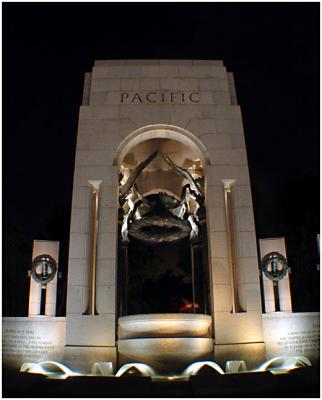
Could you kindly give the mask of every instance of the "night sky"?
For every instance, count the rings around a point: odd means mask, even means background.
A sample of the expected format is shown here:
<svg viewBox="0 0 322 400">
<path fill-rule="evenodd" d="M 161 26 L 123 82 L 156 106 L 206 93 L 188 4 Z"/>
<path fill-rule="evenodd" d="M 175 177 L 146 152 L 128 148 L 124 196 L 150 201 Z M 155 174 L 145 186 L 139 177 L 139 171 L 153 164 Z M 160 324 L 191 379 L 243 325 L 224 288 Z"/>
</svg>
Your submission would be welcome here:
<svg viewBox="0 0 322 400">
<path fill-rule="evenodd" d="M 60 267 L 64 274 L 59 288 L 61 299 L 57 314 L 64 315 L 71 199 L 78 115 L 82 94 L 84 73 L 91 70 L 95 59 L 186 59 L 222 59 L 229 71 L 234 73 L 238 101 L 242 111 L 252 187 L 257 238 L 280 236 L 286 237 L 289 264 L 292 268 L 293 306 L 298 311 L 318 310 L 319 274 L 316 269 L 317 257 L 315 236 L 319 231 L 320 184 L 319 171 L 319 79 L 320 73 L 319 56 L 319 3 L 72 3 L 3 3 L 3 292 L 3 315 L 27 315 L 28 284 L 27 271 L 30 267 L 33 239 L 59 240 L 61 244 Z"/>
</svg>

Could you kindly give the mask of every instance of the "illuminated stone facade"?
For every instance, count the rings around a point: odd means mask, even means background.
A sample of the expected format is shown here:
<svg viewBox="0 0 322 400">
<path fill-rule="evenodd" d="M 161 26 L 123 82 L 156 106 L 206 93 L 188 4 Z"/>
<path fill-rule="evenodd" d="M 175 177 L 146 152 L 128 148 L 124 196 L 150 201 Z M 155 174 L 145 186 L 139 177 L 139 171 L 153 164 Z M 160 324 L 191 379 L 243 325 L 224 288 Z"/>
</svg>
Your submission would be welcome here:
<svg viewBox="0 0 322 400">
<path fill-rule="evenodd" d="M 243 360 L 249 369 L 257 367 L 269 356 L 308 354 L 314 362 L 318 357 L 316 340 L 319 335 L 319 313 L 292 314 L 288 275 L 279 287 L 281 312 L 277 312 L 272 281 L 260 276 L 251 191 L 241 111 L 236 98 L 233 75 L 227 71 L 222 61 L 168 60 L 96 60 L 91 72 L 85 74 L 83 101 L 80 107 L 74 175 L 70 235 L 66 318 L 36 317 L 26 319 L 26 328 L 22 329 L 23 319 L 9 318 L 4 319 L 4 364 L 18 366 L 20 362 L 38 362 L 50 358 L 63 362 L 70 368 L 88 374 L 95 363 L 112 361 L 114 372 L 126 362 L 144 362 L 161 373 L 176 373 L 197 360 L 213 360 L 224 369 L 226 361 Z M 165 162 L 164 153 L 178 166 L 190 171 L 191 177 L 203 179 L 204 214 L 198 223 L 202 239 L 203 269 L 196 270 L 192 282 L 203 276 L 204 305 L 196 309 L 194 288 L 192 305 L 186 304 L 185 312 L 164 310 L 154 313 L 128 313 L 127 307 L 130 300 L 123 273 L 123 250 L 128 248 L 120 233 L 122 221 L 119 197 L 121 183 L 125 184 L 138 165 L 156 150 L 157 154 L 139 175 L 136 182 L 141 195 L 147 198 L 162 192 L 179 201 L 186 180 Z M 56 322 L 58 336 L 49 340 L 50 348 L 41 355 L 38 350 L 46 341 L 46 334 Z M 266 312 L 263 316 L 260 282 L 263 278 Z M 270 251 L 280 251 L 286 256 L 286 247 L 269 247 Z M 194 240 L 185 239 L 191 244 L 191 259 L 194 264 Z M 261 258 L 267 252 L 261 240 Z M 26 355 L 23 350 L 27 345 L 33 349 Z M 20 347 L 14 347 L 20 334 Z M 38 335 L 42 343 L 37 348 Z M 296 339 L 298 348 L 292 347 Z M 170 291 L 165 285 L 164 292 Z"/>
<path fill-rule="evenodd" d="M 102 347 L 117 352 L 116 329 L 118 316 L 116 312 L 117 272 L 117 252 L 118 176 L 121 161 L 133 147 L 155 138 L 172 140 L 191 149 L 200 160 L 203 168 L 205 180 L 205 198 L 208 238 L 208 261 L 210 277 L 214 348 L 215 357 L 231 359 L 235 349 L 257 346 L 258 359 L 264 359 L 264 346 L 262 328 L 262 317 L 256 241 L 248 167 L 240 107 L 237 103 L 232 72 L 228 72 L 221 61 L 193 61 L 189 60 L 155 61 L 97 61 L 91 73 L 86 74 L 83 102 L 80 111 L 76 153 L 71 224 L 67 307 L 66 346 L 79 346 L 91 350 L 92 346 Z M 89 180 L 101 180 L 97 245 L 97 274 L 96 303 L 98 315 L 93 316 L 83 315 L 88 306 L 91 233 L 91 212 Z M 226 223 L 224 185 L 223 180 L 234 180 L 231 188 L 235 254 L 235 285 L 241 312 L 233 314 L 230 269 L 230 253 Z M 227 353 L 228 344 L 232 354 Z M 179 154 L 176 160 L 180 164 Z"/>
</svg>

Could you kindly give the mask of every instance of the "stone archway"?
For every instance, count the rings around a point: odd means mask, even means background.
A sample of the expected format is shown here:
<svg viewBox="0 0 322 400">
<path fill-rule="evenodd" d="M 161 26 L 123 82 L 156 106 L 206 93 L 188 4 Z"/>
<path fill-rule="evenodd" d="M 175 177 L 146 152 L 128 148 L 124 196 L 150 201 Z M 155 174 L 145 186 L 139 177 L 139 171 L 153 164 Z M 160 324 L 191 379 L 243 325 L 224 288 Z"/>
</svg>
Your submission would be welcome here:
<svg viewBox="0 0 322 400">
<path fill-rule="evenodd" d="M 116 156 L 114 159 L 113 165 L 118 165 L 130 148 L 141 142 L 151 139 L 160 138 L 166 138 L 175 140 L 193 148 L 200 153 L 204 165 L 210 165 L 208 153 L 206 148 L 202 142 L 188 130 L 173 125 L 161 124 L 157 124 L 155 125 L 149 125 L 138 129 L 129 134 L 119 145 L 116 152 Z"/>
<path fill-rule="evenodd" d="M 118 291 L 119 315 L 138 314 L 154 312 L 189 312 L 206 314 L 210 313 L 209 299 L 205 300 L 209 291 L 209 282 L 196 275 L 209 276 L 209 272 L 204 270 L 208 265 L 206 220 L 204 206 L 201 213 L 203 219 L 198 222 L 198 232 L 199 236 L 192 241 L 191 228 L 188 221 L 180 220 L 177 215 L 172 220 L 170 214 L 166 217 L 162 210 L 162 218 L 155 215 L 157 207 L 160 213 L 160 204 L 155 205 L 161 195 L 177 204 L 182 203 L 184 188 L 190 185 L 188 181 L 169 166 L 161 154 L 170 154 L 174 163 L 187 171 L 195 180 L 203 180 L 205 175 L 205 165 L 209 162 L 205 149 L 191 133 L 179 128 L 162 125 L 158 125 L 153 127 L 149 126 L 138 130 L 129 135 L 119 146 L 115 162 L 122 177 L 120 184 L 129 180 L 138 165 L 157 150 L 158 154 L 140 174 L 135 183 L 138 196 L 131 198 L 133 208 L 140 202 L 143 195 L 147 202 L 153 202 L 155 207 L 152 213 L 153 222 L 143 215 L 137 222 L 134 215 L 127 222 L 129 235 L 125 237 L 119 231 L 119 271 L 123 270 L 118 279 Z M 131 270 L 140 268 L 148 248 L 152 256 L 164 260 L 164 254 L 172 254 L 169 261 L 168 270 L 172 268 L 178 274 L 178 268 L 172 263 L 176 253 L 188 253 L 188 257 L 179 256 L 180 274 L 184 269 L 189 270 L 190 277 L 184 279 L 191 279 L 192 294 L 185 294 L 171 293 L 172 299 L 180 297 L 184 303 L 177 307 L 158 304 L 150 307 L 134 307 L 133 303 L 144 296 L 143 292 L 138 295 L 138 299 L 130 298 L 132 292 L 138 293 L 140 288 L 131 291 Z M 134 226 L 138 225 L 144 230 L 148 230 L 148 234 L 144 231 L 140 236 Z M 140 265 L 135 264 L 136 259 L 140 259 Z M 185 304 L 190 304 L 191 308 L 185 308 Z M 137 254 L 142 247 L 142 255 Z M 163 217 L 166 224 L 161 224 Z M 200 252 L 197 247 L 205 250 Z M 172 245 L 167 247 L 165 242 Z M 119 225 L 123 222 L 119 218 Z M 174 250 L 174 241 L 177 246 Z M 198 247 L 194 246 L 198 241 Z M 157 269 L 155 264 L 153 270 Z"/>
</svg>

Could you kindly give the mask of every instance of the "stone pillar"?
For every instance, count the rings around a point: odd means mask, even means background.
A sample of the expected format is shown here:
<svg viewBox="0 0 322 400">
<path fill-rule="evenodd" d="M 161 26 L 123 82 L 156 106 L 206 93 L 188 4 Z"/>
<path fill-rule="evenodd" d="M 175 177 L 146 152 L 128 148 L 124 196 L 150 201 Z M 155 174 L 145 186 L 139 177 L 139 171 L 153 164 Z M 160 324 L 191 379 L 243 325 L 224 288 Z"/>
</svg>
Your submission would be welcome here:
<svg viewBox="0 0 322 400">
<path fill-rule="evenodd" d="M 288 271 L 286 275 L 282 280 L 278 281 L 274 288 L 274 282 L 269 279 L 262 273 L 263 282 L 263 286 L 265 306 L 265 312 L 268 313 L 278 311 L 292 311 L 291 293 L 290 288 L 289 275 Z M 286 253 L 285 238 L 268 238 L 259 240 L 260 252 L 261 260 L 267 254 L 273 252 L 278 252 L 282 255 L 287 259 Z M 280 303 L 278 308 L 277 303 Z"/>
<path fill-rule="evenodd" d="M 118 286 L 117 290 L 118 294 L 118 315 L 119 317 L 127 315 L 128 299 L 128 248 L 129 242 L 121 242 L 120 238 L 120 249 L 119 258 L 120 256 L 118 275 Z"/>
<path fill-rule="evenodd" d="M 116 168 L 109 166 L 99 168 L 96 174 L 91 174 L 91 167 L 76 166 L 74 181 L 69 257 L 68 283 L 66 321 L 66 346 L 65 350 L 66 364 L 78 371 L 89 373 L 94 362 L 110 361 L 116 366 L 115 330 L 116 300 L 115 290 L 117 227 L 117 181 Z M 94 180 L 88 178 L 89 174 L 98 178 Z M 97 204 L 99 188 L 99 204 Z M 76 153 L 76 159 L 80 156 Z"/>
<path fill-rule="evenodd" d="M 237 166 L 223 167 L 214 165 L 207 167 L 206 176 L 206 199 L 210 266 L 212 289 L 214 325 L 214 355 L 215 361 L 224 366 L 227 360 L 244 360 L 249 368 L 255 367 L 265 360 L 265 345 L 263 340 L 262 319 L 262 310 L 260 294 L 259 268 L 258 264 L 255 229 L 252 205 L 251 192 L 248 174 L 248 170 Z M 231 253 L 229 235 L 235 240 L 235 260 L 234 267 L 235 297 L 239 303 L 239 312 L 232 313 L 233 297 L 231 283 L 232 278 L 230 261 Z M 233 190 L 229 193 L 229 221 L 227 221 L 226 205 L 227 195 L 223 183 L 232 183 L 230 180 L 234 180 Z M 231 219 L 234 226 L 229 226 Z M 229 233 L 227 228 L 231 228 Z"/>
<path fill-rule="evenodd" d="M 32 261 L 36 257 L 40 255 L 45 254 L 52 256 L 56 261 L 58 266 L 59 252 L 59 242 L 55 241 L 34 240 L 33 248 Z M 42 289 L 40 284 L 34 281 L 32 277 L 30 277 L 30 284 L 29 301 L 28 316 L 40 315 L 41 301 L 41 295 Z M 53 280 L 46 285 L 45 316 L 56 316 L 57 290 L 57 280 L 58 270 Z"/>
<path fill-rule="evenodd" d="M 236 181 L 233 179 L 226 179 L 222 180 L 224 185 L 225 201 L 225 206 L 226 224 L 228 245 L 229 261 L 229 271 L 230 281 L 231 301 L 232 305 L 231 312 L 233 313 L 244 312 L 240 305 L 239 300 L 238 288 L 236 276 L 236 254 L 234 232 L 234 224 L 232 210 L 232 203 L 231 196 L 232 186 Z"/>
<path fill-rule="evenodd" d="M 89 291 L 88 308 L 84 315 L 98 315 L 96 308 L 96 280 L 97 246 L 98 224 L 98 216 L 99 198 L 100 186 L 102 182 L 101 180 L 90 180 L 89 183 L 92 189 L 92 202 L 91 206 L 92 210 L 91 215 L 91 239 L 90 237 L 91 245 L 90 266 L 89 287 Z"/>
</svg>

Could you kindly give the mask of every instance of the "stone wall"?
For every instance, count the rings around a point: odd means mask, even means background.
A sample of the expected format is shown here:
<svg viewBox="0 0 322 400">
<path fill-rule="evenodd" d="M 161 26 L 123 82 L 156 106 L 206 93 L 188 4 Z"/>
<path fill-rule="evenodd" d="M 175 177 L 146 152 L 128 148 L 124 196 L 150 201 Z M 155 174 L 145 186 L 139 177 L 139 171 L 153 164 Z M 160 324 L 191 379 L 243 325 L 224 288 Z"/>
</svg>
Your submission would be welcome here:
<svg viewBox="0 0 322 400">
<path fill-rule="evenodd" d="M 272 313 L 263 314 L 263 330 L 266 347 L 266 358 L 282 356 L 291 356 L 302 355 L 308 358 L 312 363 L 317 364 L 320 359 L 320 313 L 316 312 L 299 313 L 282 312 Z"/>
<path fill-rule="evenodd" d="M 241 112 L 237 104 L 232 74 L 228 72 L 221 61 L 163 60 L 123 60 L 105 61 L 96 61 L 90 75 L 91 81 L 86 83 L 86 101 L 80 108 L 74 179 L 70 242 L 67 312 L 67 345 L 115 346 L 115 331 L 116 321 L 115 302 L 117 286 L 116 281 L 117 218 L 118 200 L 118 163 L 125 151 L 141 141 L 156 137 L 173 139 L 198 148 L 203 157 L 206 179 L 206 207 L 208 227 L 209 256 L 214 324 L 214 337 L 217 344 L 263 342 L 261 315 L 261 307 L 256 240 L 249 176 Z M 90 189 L 87 182 L 92 179 L 103 180 L 100 201 L 98 237 L 97 290 L 97 308 L 99 315 L 91 317 L 82 315 L 86 309 L 88 301 L 90 226 Z M 223 179 L 235 179 L 232 194 L 237 262 L 237 280 L 240 303 L 245 312 L 241 314 L 231 315 L 231 298 L 227 233 L 225 218 Z"/>
<path fill-rule="evenodd" d="M 59 317 L 6 317 L 2 319 L 2 358 L 3 366 L 6 368 L 19 370 L 24 362 L 38 362 L 48 360 L 53 360 L 63 362 L 64 358 L 65 333 L 66 323 L 65 318 Z"/>
</svg>

